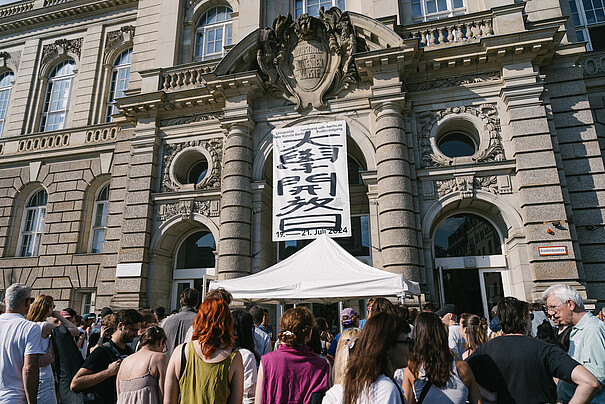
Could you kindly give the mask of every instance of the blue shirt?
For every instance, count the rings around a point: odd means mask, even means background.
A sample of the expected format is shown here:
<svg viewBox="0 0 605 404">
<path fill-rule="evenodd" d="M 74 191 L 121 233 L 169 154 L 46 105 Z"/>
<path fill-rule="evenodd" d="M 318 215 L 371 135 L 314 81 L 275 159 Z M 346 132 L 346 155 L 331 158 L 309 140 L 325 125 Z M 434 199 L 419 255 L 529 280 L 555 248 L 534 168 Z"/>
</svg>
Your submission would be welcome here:
<svg viewBox="0 0 605 404">
<path fill-rule="evenodd" d="M 602 385 L 605 385 L 605 323 L 600 320 L 588 311 L 575 326 L 573 326 L 570 335 L 570 343 L 568 354 L 593 374 Z M 557 394 L 559 399 L 566 403 L 573 396 L 576 386 L 561 380 L 558 385 Z M 605 389 L 602 388 L 600 392 L 594 397 L 591 403 L 601 403 L 605 402 Z"/>
</svg>

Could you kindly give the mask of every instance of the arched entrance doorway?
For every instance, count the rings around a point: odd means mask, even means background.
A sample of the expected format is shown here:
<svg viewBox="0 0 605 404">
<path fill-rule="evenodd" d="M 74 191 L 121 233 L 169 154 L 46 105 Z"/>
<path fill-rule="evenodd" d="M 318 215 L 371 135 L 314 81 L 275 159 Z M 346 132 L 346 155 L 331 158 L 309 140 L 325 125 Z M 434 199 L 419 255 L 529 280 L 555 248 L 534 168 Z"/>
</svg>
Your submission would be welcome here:
<svg viewBox="0 0 605 404">
<path fill-rule="evenodd" d="M 435 266 L 438 270 L 440 301 L 455 304 L 460 313 L 467 312 L 483 315 L 489 319 L 489 310 L 503 297 L 510 294 L 510 288 L 505 256 L 503 252 L 502 236 L 495 225 L 483 217 L 470 213 L 458 213 L 448 217 L 439 224 L 433 235 L 433 249 Z"/>
<path fill-rule="evenodd" d="M 207 282 L 210 278 L 214 279 L 215 271 L 215 258 L 216 244 L 212 233 L 206 230 L 200 230 L 194 232 L 185 238 L 179 246 L 175 255 L 173 277 L 171 300 L 171 309 L 178 309 L 178 298 L 185 288 L 195 288 L 200 292 L 200 296 L 204 296 L 206 292 Z"/>
</svg>

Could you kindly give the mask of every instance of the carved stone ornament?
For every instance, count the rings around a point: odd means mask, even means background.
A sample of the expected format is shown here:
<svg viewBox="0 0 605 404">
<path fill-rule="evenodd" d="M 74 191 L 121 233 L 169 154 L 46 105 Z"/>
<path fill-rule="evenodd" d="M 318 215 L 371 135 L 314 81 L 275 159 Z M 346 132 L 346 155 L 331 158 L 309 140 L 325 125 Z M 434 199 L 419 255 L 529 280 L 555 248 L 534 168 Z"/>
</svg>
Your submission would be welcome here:
<svg viewBox="0 0 605 404">
<path fill-rule="evenodd" d="M 60 39 L 51 44 L 44 45 L 42 51 L 42 57 L 41 64 L 44 65 L 48 64 L 52 59 L 59 55 L 64 54 L 71 53 L 75 55 L 79 58 L 81 54 L 81 49 L 83 41 L 83 38 L 78 38 L 70 40 L 64 39 Z"/>
<path fill-rule="evenodd" d="M 294 21 L 291 15 L 277 17 L 273 23 L 273 28 L 267 28 L 260 31 L 257 59 L 260 68 L 264 74 L 266 87 L 274 96 L 283 97 L 296 103 L 296 110 L 304 110 L 310 104 L 315 108 L 325 107 L 325 98 L 334 96 L 351 85 L 357 83 L 358 77 L 353 58 L 357 45 L 355 32 L 348 13 L 333 7 L 326 11 L 320 11 L 319 18 L 303 14 Z"/>
<path fill-rule="evenodd" d="M 119 30 L 111 31 L 107 32 L 106 37 L 104 50 L 106 55 L 110 53 L 116 47 L 126 42 L 131 42 L 134 36 L 135 27 L 131 25 L 121 27 Z"/>
<path fill-rule="evenodd" d="M 419 91 L 457 86 L 478 83 L 480 83 L 498 80 L 501 79 L 500 72 L 490 72 L 482 74 L 465 76 L 451 77 L 409 84 L 406 87 L 408 91 Z"/>
<path fill-rule="evenodd" d="M 489 135 L 489 140 L 486 147 L 474 154 L 471 158 L 472 162 L 500 161 L 505 160 L 504 149 L 502 145 L 500 133 L 501 128 L 496 107 L 492 104 L 483 104 L 477 107 L 469 106 L 452 107 L 436 112 L 430 111 L 419 114 L 417 121 L 417 130 L 419 137 L 419 143 L 421 155 L 421 164 L 422 168 L 431 167 L 447 166 L 453 164 L 454 159 L 440 154 L 436 154 L 430 140 L 430 135 L 433 128 L 441 119 L 450 114 L 470 114 L 480 118 Z"/>
<path fill-rule="evenodd" d="M 180 215 L 184 219 L 192 219 L 194 213 L 198 213 L 208 217 L 215 217 L 219 215 L 220 209 L 220 204 L 218 200 L 208 200 L 202 201 L 191 199 L 187 199 L 172 203 L 160 204 L 157 207 L 157 216 L 161 222 L 165 222 L 175 216 Z"/>
<path fill-rule="evenodd" d="M 208 141 L 202 140 L 192 141 L 176 144 L 166 144 L 164 149 L 163 166 L 162 192 L 172 192 L 180 190 L 181 185 L 174 182 L 170 175 L 170 171 L 174 158 L 178 153 L 187 148 L 202 147 L 207 150 L 211 157 L 211 161 L 208 161 L 209 172 L 200 183 L 195 184 L 195 189 L 202 189 L 219 188 L 221 185 L 221 165 L 223 149 L 223 143 L 221 139 L 213 139 Z"/>
<path fill-rule="evenodd" d="M 160 127 L 173 126 L 186 124 L 205 121 L 219 119 L 223 117 L 225 113 L 221 113 L 209 114 L 199 114 L 184 116 L 179 117 L 160 120 Z"/>
<path fill-rule="evenodd" d="M 500 193 L 498 185 L 498 176 L 494 175 L 493 176 L 477 177 L 476 178 L 472 175 L 466 175 L 464 176 L 457 176 L 451 179 L 434 181 L 434 185 L 436 189 L 436 193 L 440 199 L 441 198 L 453 192 L 460 192 L 463 199 L 471 198 L 475 195 L 475 191 L 482 190 L 496 195 Z M 425 199 L 433 199 L 429 198 L 425 197 Z"/>
<path fill-rule="evenodd" d="M 591 56 L 580 59 L 580 62 L 585 76 L 601 76 L 605 75 L 605 55 L 599 55 Z"/>
</svg>

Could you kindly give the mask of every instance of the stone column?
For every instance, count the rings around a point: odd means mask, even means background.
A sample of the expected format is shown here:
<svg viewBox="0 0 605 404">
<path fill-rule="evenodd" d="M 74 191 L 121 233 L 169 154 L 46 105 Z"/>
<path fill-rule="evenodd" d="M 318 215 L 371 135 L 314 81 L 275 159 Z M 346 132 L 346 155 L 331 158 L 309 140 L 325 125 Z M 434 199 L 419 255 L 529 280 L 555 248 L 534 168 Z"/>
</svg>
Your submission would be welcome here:
<svg viewBox="0 0 605 404">
<path fill-rule="evenodd" d="M 251 269 L 251 241 L 252 205 L 251 180 L 252 170 L 252 140 L 251 135 L 254 124 L 251 119 L 246 118 L 240 121 L 224 124 L 227 133 L 225 137 L 222 176 L 222 190 L 221 202 L 218 271 L 219 279 L 231 279 L 249 274 Z"/>
<path fill-rule="evenodd" d="M 407 141 L 402 113 L 404 101 L 403 97 L 379 99 L 372 100 L 372 107 L 376 115 L 376 128 L 374 139 L 376 150 L 380 246 L 382 250 L 382 265 L 385 270 L 404 274 L 408 280 L 420 281 L 413 195 Z"/>
<path fill-rule="evenodd" d="M 532 300 L 540 297 L 541 292 L 551 284 L 564 281 L 580 289 L 577 256 L 569 223 L 573 221 L 567 212 L 563 189 L 566 183 L 559 170 L 556 139 L 553 135 L 554 129 L 549 122 L 549 113 L 545 107 L 542 97 L 544 90 L 544 85 L 536 68 L 529 62 L 523 62 L 513 65 L 504 66 L 502 70 L 504 85 L 501 91 L 501 98 L 507 109 L 508 122 L 503 121 L 503 127 L 507 124 L 513 148 L 513 156 L 517 164 L 516 180 L 528 254 L 528 262 L 510 270 L 517 272 L 524 281 L 526 299 Z M 567 247 L 568 255 L 540 256 L 538 247 L 563 246 Z M 526 271 L 528 264 L 531 271 Z"/>
</svg>

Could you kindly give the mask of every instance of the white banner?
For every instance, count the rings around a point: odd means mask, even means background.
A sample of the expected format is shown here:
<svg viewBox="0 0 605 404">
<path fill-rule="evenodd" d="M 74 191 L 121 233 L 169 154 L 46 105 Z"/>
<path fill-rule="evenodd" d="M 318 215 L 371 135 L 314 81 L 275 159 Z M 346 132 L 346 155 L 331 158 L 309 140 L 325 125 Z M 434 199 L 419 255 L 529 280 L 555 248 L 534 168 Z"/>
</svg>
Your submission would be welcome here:
<svg viewBox="0 0 605 404">
<path fill-rule="evenodd" d="M 273 241 L 308 239 L 314 239 L 325 233 L 332 237 L 346 237 L 351 235 L 346 138 L 346 121 L 336 121 L 288 128 L 273 131 Z"/>
</svg>

